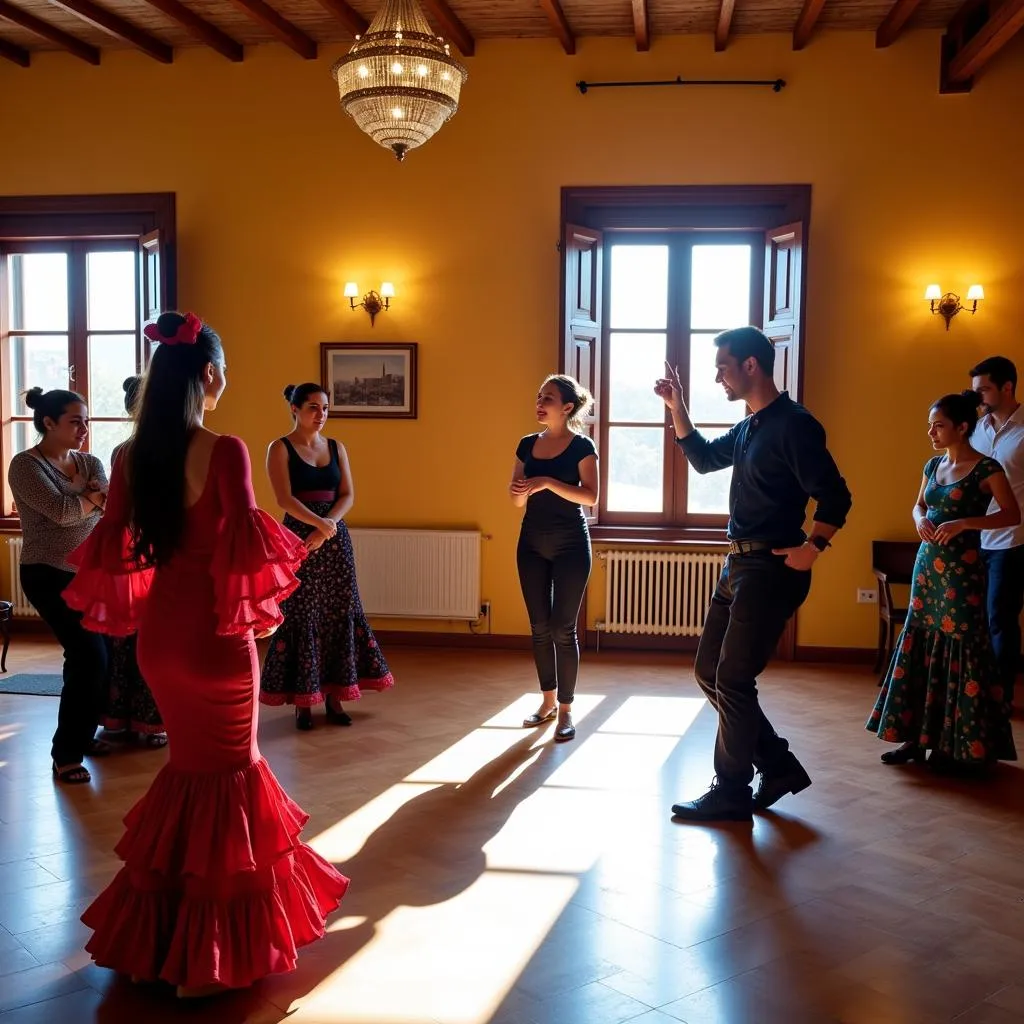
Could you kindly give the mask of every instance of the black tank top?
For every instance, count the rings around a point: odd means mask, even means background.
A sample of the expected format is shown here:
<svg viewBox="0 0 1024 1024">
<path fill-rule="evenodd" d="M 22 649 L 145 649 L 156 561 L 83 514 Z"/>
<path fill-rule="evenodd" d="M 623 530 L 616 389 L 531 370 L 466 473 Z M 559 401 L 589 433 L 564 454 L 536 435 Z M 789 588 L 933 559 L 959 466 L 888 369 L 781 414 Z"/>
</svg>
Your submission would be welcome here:
<svg viewBox="0 0 1024 1024">
<path fill-rule="evenodd" d="M 337 444 L 333 439 L 328 439 L 331 458 L 328 464 L 321 467 L 313 466 L 300 457 L 288 439 L 281 438 L 288 453 L 289 480 L 293 495 L 308 492 L 331 492 L 336 495 L 341 483 L 341 472 Z"/>
</svg>

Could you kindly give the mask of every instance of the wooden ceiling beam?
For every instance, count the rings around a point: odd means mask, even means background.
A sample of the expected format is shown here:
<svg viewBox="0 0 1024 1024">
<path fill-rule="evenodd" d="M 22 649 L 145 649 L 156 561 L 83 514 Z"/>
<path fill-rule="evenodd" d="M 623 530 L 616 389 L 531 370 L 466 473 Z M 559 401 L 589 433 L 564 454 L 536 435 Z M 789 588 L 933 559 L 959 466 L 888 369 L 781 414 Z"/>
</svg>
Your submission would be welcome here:
<svg viewBox="0 0 1024 1024">
<path fill-rule="evenodd" d="M 649 51 L 650 44 L 649 12 L 647 0 L 632 0 L 632 9 L 637 50 L 641 52 Z"/>
<path fill-rule="evenodd" d="M 304 59 L 313 60 L 317 58 L 317 45 L 314 40 L 271 7 L 263 0 L 231 0 L 234 4 L 250 16 L 253 20 L 262 25 L 286 45 Z"/>
<path fill-rule="evenodd" d="M 719 12 L 715 32 L 714 48 L 716 52 L 724 51 L 727 46 L 735 4 L 735 0 L 720 0 Z"/>
<path fill-rule="evenodd" d="M 921 0 L 896 0 L 886 16 L 876 31 L 875 48 L 884 48 L 892 45 L 900 35 L 909 19 L 920 4 Z"/>
<path fill-rule="evenodd" d="M 570 55 L 574 54 L 576 49 L 575 38 L 562 9 L 559 0 L 540 0 L 540 4 L 546 15 L 566 54 Z"/>
<path fill-rule="evenodd" d="M 812 36 L 824 6 L 825 0 L 805 0 L 793 33 L 793 50 L 801 50 L 806 46 Z"/>
<path fill-rule="evenodd" d="M 173 62 L 173 49 L 155 37 L 123 19 L 96 5 L 89 0 L 49 0 L 53 5 L 78 17 L 84 21 L 133 46 L 160 62 L 168 64 Z"/>
<path fill-rule="evenodd" d="M 370 24 L 345 0 L 318 0 L 322 7 L 335 16 L 354 37 L 364 35 Z"/>
<path fill-rule="evenodd" d="M 465 56 L 473 56 L 475 49 L 475 42 L 473 37 L 445 0 L 423 0 L 423 4 L 432 16 L 446 38 L 455 43 L 461 54 Z"/>
<path fill-rule="evenodd" d="M 1024 26 L 1024 0 L 969 0 L 952 18 L 943 41 L 940 91 L 948 92 L 969 91 L 974 77 Z"/>
<path fill-rule="evenodd" d="M 243 61 L 243 49 L 242 45 L 180 3 L 179 0 L 147 0 L 145 1 L 182 27 L 196 40 L 207 45 L 231 61 L 238 62 Z"/>
<path fill-rule="evenodd" d="M 97 47 L 92 46 L 49 23 L 38 18 L 21 8 L 9 3 L 5 0 L 0 0 L 0 18 L 6 19 L 51 42 L 77 57 L 93 65 L 100 65 L 100 52 Z"/>
<path fill-rule="evenodd" d="M 0 38 L 0 58 L 4 58 L 22 67 L 30 67 L 30 55 L 29 51 L 4 40 Z"/>
</svg>

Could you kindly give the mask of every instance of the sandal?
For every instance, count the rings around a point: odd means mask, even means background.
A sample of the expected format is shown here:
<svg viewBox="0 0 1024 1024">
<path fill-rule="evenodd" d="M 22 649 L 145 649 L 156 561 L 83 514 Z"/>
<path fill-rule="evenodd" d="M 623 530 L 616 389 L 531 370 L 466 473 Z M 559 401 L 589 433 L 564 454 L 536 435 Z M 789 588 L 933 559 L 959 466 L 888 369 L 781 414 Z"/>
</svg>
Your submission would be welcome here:
<svg viewBox="0 0 1024 1024">
<path fill-rule="evenodd" d="M 91 773 L 81 764 L 66 765 L 59 768 L 55 761 L 52 764 L 52 772 L 55 779 L 68 785 L 83 784 L 91 782 Z"/>
<path fill-rule="evenodd" d="M 166 747 L 168 740 L 167 734 L 163 732 L 147 734 L 143 737 L 143 744 L 150 749 L 160 749 Z"/>
<path fill-rule="evenodd" d="M 91 757 L 103 757 L 111 755 L 114 750 L 112 744 L 106 741 L 94 738 L 87 746 L 85 754 Z"/>
</svg>

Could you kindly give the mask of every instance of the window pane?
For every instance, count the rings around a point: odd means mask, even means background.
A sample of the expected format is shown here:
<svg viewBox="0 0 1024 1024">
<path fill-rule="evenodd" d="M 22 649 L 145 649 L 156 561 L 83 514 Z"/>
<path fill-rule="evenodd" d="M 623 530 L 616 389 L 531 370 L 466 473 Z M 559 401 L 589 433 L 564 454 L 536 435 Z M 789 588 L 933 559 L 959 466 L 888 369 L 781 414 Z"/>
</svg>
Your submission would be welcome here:
<svg viewBox="0 0 1024 1024">
<path fill-rule="evenodd" d="M 614 333 L 610 335 L 609 379 L 609 421 L 615 422 L 630 421 L 662 424 L 665 420 L 665 406 L 653 392 L 654 381 L 664 374 L 666 343 L 664 334 L 636 334 Z"/>
<path fill-rule="evenodd" d="M 87 307 L 88 329 L 92 331 L 107 330 L 134 330 L 136 323 L 136 267 L 137 257 L 134 251 L 116 252 L 91 252 L 87 254 Z"/>
<path fill-rule="evenodd" d="M 663 511 L 663 466 L 665 443 L 665 429 L 660 426 L 655 428 L 610 427 L 608 433 L 608 477 L 606 507 L 609 511 L 657 512 Z"/>
<path fill-rule="evenodd" d="M 9 280 L 10 330 L 67 332 L 69 326 L 68 307 L 67 253 L 26 253 L 9 255 Z"/>
<path fill-rule="evenodd" d="M 92 417 L 117 417 L 125 415 L 123 381 L 136 373 L 136 336 L 132 334 L 89 336 L 89 410 Z"/>
<path fill-rule="evenodd" d="M 720 330 L 747 325 L 750 321 L 750 281 L 751 247 L 747 245 L 694 245 L 692 252 L 692 283 L 691 328 L 695 330 Z"/>
<path fill-rule="evenodd" d="M 110 457 L 113 450 L 117 445 L 126 440 L 131 436 L 133 425 L 129 419 L 121 422 L 91 422 L 89 437 L 89 450 L 103 462 L 109 479 L 110 471 Z"/>
<path fill-rule="evenodd" d="M 741 401 L 729 401 L 721 385 L 716 382 L 716 351 L 713 341 L 716 334 L 692 334 L 690 338 L 689 393 L 689 411 L 694 422 L 715 423 L 735 423 L 742 419 L 746 412 L 745 403 Z"/>
<path fill-rule="evenodd" d="M 24 402 L 24 394 L 30 388 L 38 386 L 45 391 L 56 388 L 65 389 L 69 388 L 69 374 L 68 341 L 66 336 L 57 335 L 53 336 L 39 335 L 28 337 L 13 336 L 10 340 L 10 369 L 7 375 L 9 383 L 9 395 L 14 415 L 33 415 Z"/>
<path fill-rule="evenodd" d="M 12 456 L 29 449 L 37 443 L 38 436 L 32 422 L 16 421 L 12 423 Z"/>
<path fill-rule="evenodd" d="M 668 247 L 663 245 L 612 245 L 611 250 L 611 273 L 610 328 L 615 329 L 665 329 L 667 325 L 668 278 Z"/>
<path fill-rule="evenodd" d="M 706 514 L 727 515 L 729 508 L 729 491 L 732 474 L 731 468 L 702 475 L 695 472 L 692 467 L 688 467 L 687 512 L 691 514 Z M 722 436 L 727 428 L 698 427 L 702 435 L 709 440 Z"/>
</svg>

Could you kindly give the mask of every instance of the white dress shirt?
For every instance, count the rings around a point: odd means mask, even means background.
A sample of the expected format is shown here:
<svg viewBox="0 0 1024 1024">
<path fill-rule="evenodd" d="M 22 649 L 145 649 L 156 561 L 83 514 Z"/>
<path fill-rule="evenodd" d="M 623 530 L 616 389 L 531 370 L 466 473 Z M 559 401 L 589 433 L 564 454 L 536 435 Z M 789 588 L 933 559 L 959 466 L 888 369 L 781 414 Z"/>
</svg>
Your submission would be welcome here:
<svg viewBox="0 0 1024 1024">
<path fill-rule="evenodd" d="M 982 454 L 994 458 L 1003 468 L 1018 502 L 1024 511 L 1024 405 L 1020 405 L 1002 426 L 996 429 L 991 414 L 984 416 L 979 422 L 970 440 L 973 447 Z M 1024 545 L 1024 521 L 1017 526 L 1003 529 L 982 531 L 982 548 L 989 550 L 1005 550 Z M 993 500 L 989 509 L 989 514 L 998 510 L 998 504 Z"/>
</svg>

